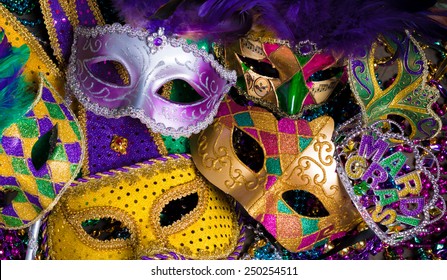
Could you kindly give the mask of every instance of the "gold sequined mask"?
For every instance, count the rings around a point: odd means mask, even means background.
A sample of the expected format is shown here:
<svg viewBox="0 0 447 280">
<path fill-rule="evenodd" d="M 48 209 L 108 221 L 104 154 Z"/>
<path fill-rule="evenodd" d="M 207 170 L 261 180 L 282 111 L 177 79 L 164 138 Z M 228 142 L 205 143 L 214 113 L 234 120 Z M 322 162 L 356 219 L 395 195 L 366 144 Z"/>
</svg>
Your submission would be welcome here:
<svg viewBox="0 0 447 280">
<path fill-rule="evenodd" d="M 79 181 L 66 192 L 48 219 L 48 235 L 49 257 L 53 259 L 129 259 L 152 258 L 159 256 L 180 256 L 193 259 L 223 259 L 233 255 L 238 244 L 240 229 L 236 214 L 226 195 L 205 181 L 197 172 L 189 156 L 180 154 L 169 157 L 152 160 L 137 165 L 99 174 Z"/>
<path fill-rule="evenodd" d="M 241 94 L 253 101 L 283 116 L 295 115 L 301 113 L 303 108 L 318 105 L 326 101 L 339 82 L 343 72 L 341 68 L 336 67 L 337 60 L 329 53 L 308 53 L 302 55 L 290 48 L 286 43 L 279 40 L 263 40 L 258 36 L 253 35 L 239 40 L 225 48 L 225 58 L 227 65 L 238 72 L 238 79 L 236 87 Z"/>
<path fill-rule="evenodd" d="M 294 252 L 308 250 L 341 235 L 355 226 L 360 218 L 341 185 L 335 171 L 336 163 L 333 157 L 334 146 L 330 139 L 334 128 L 334 121 L 329 117 L 321 117 L 309 123 L 303 120 L 295 120 L 284 118 L 279 121 L 269 112 L 261 108 L 240 106 L 228 98 L 221 105 L 215 122 L 200 134 L 191 138 L 191 154 L 198 169 L 211 183 L 232 196 L 258 221 L 287 249 Z"/>
</svg>

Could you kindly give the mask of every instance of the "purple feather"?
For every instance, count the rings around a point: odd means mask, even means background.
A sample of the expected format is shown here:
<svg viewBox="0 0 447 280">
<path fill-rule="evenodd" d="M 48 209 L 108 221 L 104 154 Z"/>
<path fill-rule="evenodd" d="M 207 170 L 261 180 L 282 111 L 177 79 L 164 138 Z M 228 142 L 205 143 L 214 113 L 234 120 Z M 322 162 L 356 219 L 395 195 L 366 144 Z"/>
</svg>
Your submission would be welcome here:
<svg viewBox="0 0 447 280">
<path fill-rule="evenodd" d="M 218 39 L 230 38 L 235 39 L 246 34 L 252 25 L 252 10 L 257 6 L 261 4 L 271 10 L 270 1 L 249 1 L 245 0 L 241 1 L 221 1 L 185 0 L 181 1 L 177 0 L 164 0 L 150 1 L 139 0 L 135 1 L 113 0 L 114 5 L 125 22 L 135 27 L 140 27 L 155 31 L 159 27 L 164 27 L 167 33 L 185 34 L 199 38 Z M 162 8 L 167 6 L 168 2 L 176 2 L 172 5 L 177 8 L 166 18 L 160 19 L 156 13 Z"/>
<path fill-rule="evenodd" d="M 376 40 L 379 34 L 389 36 L 407 29 L 423 34 L 429 41 L 435 38 L 445 38 L 447 34 L 447 28 L 434 20 L 430 16 L 438 15 L 447 16 L 447 11 L 440 11 L 428 10 L 437 2 L 433 0 L 422 1 L 416 0 L 240 0 L 159 0 L 152 1 L 140 0 L 133 1 L 123 0 L 114 0 L 115 6 L 127 23 L 136 26 L 154 30 L 162 26 L 170 33 L 185 34 L 212 39 L 233 40 L 246 34 L 253 24 L 261 25 L 274 32 L 278 38 L 288 40 L 296 43 L 307 40 L 313 41 L 321 49 L 330 50 L 338 54 L 355 54 Z M 169 13 L 169 17 L 154 19 L 154 15 L 161 8 L 165 6 L 176 7 Z"/>
<path fill-rule="evenodd" d="M 256 18 L 256 23 L 269 26 L 273 23 L 277 32 L 282 34 L 291 36 L 293 34 L 289 29 L 284 20 L 284 15 L 280 13 L 278 5 L 281 1 L 263 0 L 207 0 L 201 6 L 199 12 L 199 16 L 203 18 L 207 22 L 212 24 L 236 16 L 244 16 L 252 18 Z M 228 39 L 228 37 L 224 37 L 223 39 Z"/>
<path fill-rule="evenodd" d="M 143 27 L 148 20 L 148 18 L 152 15 L 162 6 L 166 4 L 170 0 L 162 0 L 140 1 L 118 0 L 112 0 L 113 4 L 116 9 L 119 13 L 122 18 L 126 23 L 135 27 Z"/>
<path fill-rule="evenodd" d="M 281 14 L 285 15 L 285 21 L 294 36 L 287 32 L 276 29 L 274 24 L 269 26 L 276 31 L 279 37 L 296 42 L 307 40 L 315 42 L 320 49 L 326 49 L 342 54 L 356 54 L 365 47 L 371 45 L 380 34 L 390 36 L 396 33 L 400 33 L 407 29 L 424 35 L 427 39 L 440 38 L 445 38 L 447 34 L 447 28 L 428 17 L 437 13 L 428 10 L 434 1 L 428 1 L 424 3 L 420 1 L 386 0 L 367 0 L 347 1 L 335 0 L 287 1 L 283 0 L 283 4 L 278 5 Z M 445 12 L 440 12 L 439 15 L 445 15 Z"/>
</svg>

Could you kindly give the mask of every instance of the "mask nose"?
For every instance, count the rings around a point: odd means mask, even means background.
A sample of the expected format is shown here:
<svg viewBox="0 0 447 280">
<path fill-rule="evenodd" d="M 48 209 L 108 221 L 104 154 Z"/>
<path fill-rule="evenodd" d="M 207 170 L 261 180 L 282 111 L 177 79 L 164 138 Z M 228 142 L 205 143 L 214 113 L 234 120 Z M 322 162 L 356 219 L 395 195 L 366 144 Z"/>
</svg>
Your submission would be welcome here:
<svg viewBox="0 0 447 280">
<path fill-rule="evenodd" d="M 298 72 L 289 81 L 281 85 L 277 90 L 277 95 L 279 106 L 283 111 L 290 115 L 294 115 L 300 112 L 302 108 L 304 101 L 306 97 L 309 92 L 307 85 L 302 72 Z"/>
</svg>

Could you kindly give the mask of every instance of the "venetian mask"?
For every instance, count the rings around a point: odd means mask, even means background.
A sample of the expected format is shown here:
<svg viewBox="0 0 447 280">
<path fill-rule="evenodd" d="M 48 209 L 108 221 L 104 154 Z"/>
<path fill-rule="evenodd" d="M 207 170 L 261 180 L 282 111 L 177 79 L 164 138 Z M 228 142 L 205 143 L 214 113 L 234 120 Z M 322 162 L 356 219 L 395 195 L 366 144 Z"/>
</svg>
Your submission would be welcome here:
<svg viewBox="0 0 447 280">
<path fill-rule="evenodd" d="M 345 231 L 352 229 L 359 221 L 359 216 L 341 185 L 335 170 L 336 162 L 333 157 L 334 145 L 330 140 L 335 126 L 331 117 L 321 117 L 311 122 L 283 118 L 278 121 L 270 112 L 258 107 L 241 107 L 228 97 L 220 106 L 215 122 L 199 134 L 191 137 L 191 153 L 198 170 L 213 184 L 236 199 L 247 211 L 250 215 L 258 221 L 287 249 L 294 252 L 308 250 L 325 242 L 343 235 Z"/>
<path fill-rule="evenodd" d="M 175 255 L 190 259 L 224 259 L 234 255 L 241 238 L 241 229 L 238 222 L 238 217 L 226 195 L 207 182 L 196 170 L 190 157 L 184 153 L 163 158 L 154 159 L 133 166 L 96 174 L 84 179 L 80 179 L 69 188 L 49 216 L 47 230 L 49 255 L 50 259 L 136 259 Z"/>
<path fill-rule="evenodd" d="M 0 226 L 7 228 L 22 228 L 30 225 L 53 207 L 66 187 L 79 173 L 84 154 L 83 139 L 78 122 L 69 108 L 65 106 L 62 99 L 48 83 L 42 78 L 36 99 L 25 115 L 3 131 L 0 143 L 0 187 L 5 197 L 4 204 L 1 209 Z"/>
<path fill-rule="evenodd" d="M 238 91 L 249 99 L 279 114 L 284 117 L 299 114 L 304 107 L 311 107 L 322 103 L 327 100 L 341 79 L 343 71 L 341 67 L 337 67 L 337 60 L 329 53 L 315 51 L 310 44 L 309 49 L 291 47 L 286 41 L 270 38 L 265 38 L 251 34 L 248 36 L 240 39 L 234 43 L 225 47 L 225 60 L 229 68 L 237 70 L 238 75 L 237 86 Z"/>
<path fill-rule="evenodd" d="M 384 37 L 379 41 L 375 43 L 359 57 L 354 57 L 349 60 L 349 79 L 354 95 L 362 109 L 364 123 L 368 126 L 379 120 L 392 119 L 402 121 L 408 127 L 406 134 L 413 139 L 427 139 L 435 136 L 441 131 L 442 121 L 432 108 L 433 103 L 439 98 L 439 90 L 429 84 L 428 62 L 422 46 L 407 31 L 407 34 L 397 36 L 394 40 Z M 378 61 L 386 61 L 381 68 L 377 67 Z M 378 81 L 380 76 L 387 77 L 385 81 Z M 382 73 L 392 73 L 395 75 L 386 75 Z"/>
<path fill-rule="evenodd" d="M 175 137 L 188 136 L 192 133 L 196 133 L 206 127 L 211 122 L 224 95 L 236 81 L 235 73 L 226 70 L 216 62 L 212 55 L 185 40 L 166 36 L 161 28 L 157 34 L 124 26 L 115 24 L 111 26 L 98 26 L 94 28 L 79 27 L 76 31 L 68 73 L 68 84 L 70 89 L 87 109 L 99 115 L 110 117 L 132 116 L 139 119 L 155 132 Z M 184 103 L 172 101 L 159 94 L 163 86 L 174 80 L 183 80 L 198 93 L 199 99 Z"/>
</svg>

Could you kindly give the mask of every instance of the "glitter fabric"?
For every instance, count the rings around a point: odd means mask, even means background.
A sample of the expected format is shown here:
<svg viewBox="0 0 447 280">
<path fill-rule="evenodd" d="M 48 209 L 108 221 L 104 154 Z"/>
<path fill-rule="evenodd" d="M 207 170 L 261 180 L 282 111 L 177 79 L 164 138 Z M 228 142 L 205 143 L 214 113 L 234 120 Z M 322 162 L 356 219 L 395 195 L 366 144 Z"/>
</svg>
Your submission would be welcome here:
<svg viewBox="0 0 447 280">
<path fill-rule="evenodd" d="M 66 11 L 67 6 L 61 4 L 66 2 L 58 1 L 46 0 L 44 1 L 40 1 L 42 10 L 44 17 L 45 23 L 47 27 L 51 44 L 54 51 L 59 64 L 63 64 L 61 66 L 68 60 L 70 53 L 70 45 L 69 43 L 73 40 L 73 36 L 71 30 L 71 24 L 68 15 Z"/>
<path fill-rule="evenodd" d="M 80 119 L 86 138 L 87 142 L 88 162 L 84 162 L 83 174 L 87 175 L 118 168 L 123 166 L 127 166 L 153 158 L 161 156 L 157 143 L 154 141 L 154 137 L 160 137 L 151 133 L 146 126 L 136 119 L 130 117 L 112 118 L 108 118 L 96 115 L 88 111 L 84 111 Z M 125 154 L 115 151 L 110 147 L 115 135 L 127 139 L 127 148 Z"/>
</svg>

